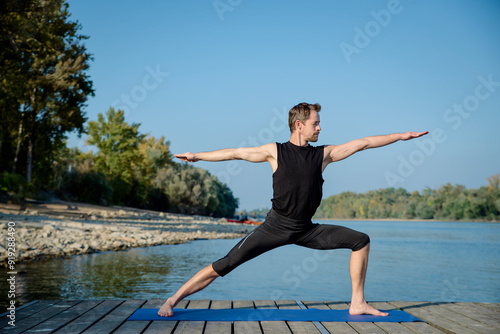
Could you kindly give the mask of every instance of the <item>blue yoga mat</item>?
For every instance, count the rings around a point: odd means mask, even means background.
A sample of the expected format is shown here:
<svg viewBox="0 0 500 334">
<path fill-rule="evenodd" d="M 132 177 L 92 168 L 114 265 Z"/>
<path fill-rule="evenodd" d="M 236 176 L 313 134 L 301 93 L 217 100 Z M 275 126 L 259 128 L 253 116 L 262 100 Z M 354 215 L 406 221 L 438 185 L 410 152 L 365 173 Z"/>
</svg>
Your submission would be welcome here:
<svg viewBox="0 0 500 334">
<path fill-rule="evenodd" d="M 174 315 L 171 317 L 162 317 L 157 314 L 158 309 L 150 309 L 145 308 L 138 309 L 126 320 L 139 321 L 325 321 L 348 322 L 412 322 L 421 320 L 403 311 L 395 310 L 386 311 L 390 315 L 383 317 L 384 316 L 361 315 L 350 315 L 348 309 L 344 310 L 322 310 L 313 308 L 304 310 L 288 309 L 174 309 Z"/>
</svg>

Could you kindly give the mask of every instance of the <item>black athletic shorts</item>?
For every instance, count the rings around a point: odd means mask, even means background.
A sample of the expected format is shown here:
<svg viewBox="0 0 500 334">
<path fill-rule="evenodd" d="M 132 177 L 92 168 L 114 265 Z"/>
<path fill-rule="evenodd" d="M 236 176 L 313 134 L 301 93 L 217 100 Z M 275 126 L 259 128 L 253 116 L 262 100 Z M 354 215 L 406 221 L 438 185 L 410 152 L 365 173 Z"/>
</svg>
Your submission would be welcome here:
<svg viewBox="0 0 500 334">
<path fill-rule="evenodd" d="M 370 241 L 369 236 L 364 233 L 356 231 L 346 227 L 333 225 L 317 224 L 307 221 L 298 221 L 282 216 L 271 210 L 268 214 L 264 223 L 259 226 L 246 236 L 234 246 L 226 256 L 216 261 L 212 264 L 213 268 L 220 276 L 224 276 L 241 264 L 275 248 L 289 244 L 294 244 L 310 248 L 322 250 L 344 248 L 351 249 L 354 251 L 359 250 L 366 246 Z"/>
</svg>

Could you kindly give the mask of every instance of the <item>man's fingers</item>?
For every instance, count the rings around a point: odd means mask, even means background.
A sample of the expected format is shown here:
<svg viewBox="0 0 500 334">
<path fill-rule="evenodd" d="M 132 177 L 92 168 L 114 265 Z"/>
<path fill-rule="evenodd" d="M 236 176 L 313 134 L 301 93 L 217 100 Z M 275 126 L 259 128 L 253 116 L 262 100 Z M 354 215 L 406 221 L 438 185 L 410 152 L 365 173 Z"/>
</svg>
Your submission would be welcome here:
<svg viewBox="0 0 500 334">
<path fill-rule="evenodd" d="M 417 138 L 425 135 L 428 134 L 428 131 L 423 131 L 425 132 L 410 132 L 410 138 Z"/>
<path fill-rule="evenodd" d="M 423 131 L 425 132 L 421 132 L 420 131 L 419 136 L 421 136 L 425 135 L 429 133 L 428 131 Z"/>
<path fill-rule="evenodd" d="M 403 140 L 407 140 L 411 139 L 418 138 L 425 135 L 429 133 L 428 131 L 425 131 L 421 132 L 408 132 L 403 136 Z"/>
<path fill-rule="evenodd" d="M 174 158 L 175 157 L 183 161 L 192 162 L 196 162 L 197 160 L 195 158 L 194 154 L 189 153 L 185 153 L 183 154 L 174 154 Z"/>
<path fill-rule="evenodd" d="M 174 154 L 175 157 L 183 161 L 189 161 L 188 157 L 186 156 L 188 155 L 182 154 Z"/>
</svg>

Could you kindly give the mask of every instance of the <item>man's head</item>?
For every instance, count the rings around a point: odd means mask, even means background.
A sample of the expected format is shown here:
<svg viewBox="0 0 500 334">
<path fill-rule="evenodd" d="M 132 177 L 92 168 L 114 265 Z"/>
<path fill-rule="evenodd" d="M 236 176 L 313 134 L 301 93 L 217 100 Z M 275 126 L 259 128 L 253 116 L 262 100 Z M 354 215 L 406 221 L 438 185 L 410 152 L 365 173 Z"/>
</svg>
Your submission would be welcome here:
<svg viewBox="0 0 500 334">
<path fill-rule="evenodd" d="M 315 142 L 317 141 L 319 132 L 321 129 L 319 125 L 319 116 L 318 112 L 321 110 L 321 106 L 317 104 L 300 103 L 292 108 L 289 112 L 289 126 L 292 133 L 295 131 L 300 130 L 307 137 L 307 141 Z"/>
</svg>

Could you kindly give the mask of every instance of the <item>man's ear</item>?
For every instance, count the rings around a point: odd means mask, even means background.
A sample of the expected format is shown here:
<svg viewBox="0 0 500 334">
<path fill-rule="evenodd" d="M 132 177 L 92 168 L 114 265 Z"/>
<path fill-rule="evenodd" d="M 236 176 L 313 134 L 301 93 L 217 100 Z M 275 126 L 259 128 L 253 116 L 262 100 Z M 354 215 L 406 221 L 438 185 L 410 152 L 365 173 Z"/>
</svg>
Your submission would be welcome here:
<svg viewBox="0 0 500 334">
<path fill-rule="evenodd" d="M 296 130 L 300 130 L 300 128 L 301 128 L 303 124 L 300 120 L 296 120 L 295 123 L 295 128 Z"/>
</svg>

